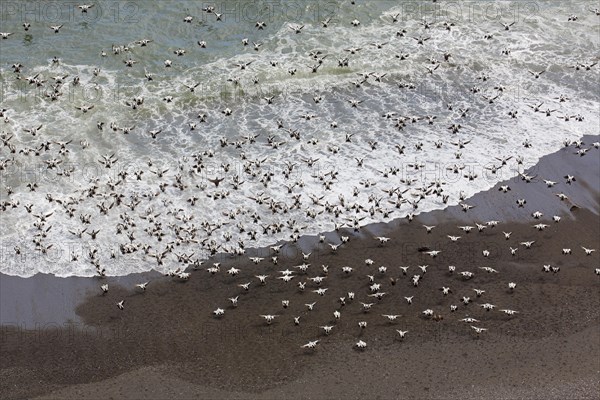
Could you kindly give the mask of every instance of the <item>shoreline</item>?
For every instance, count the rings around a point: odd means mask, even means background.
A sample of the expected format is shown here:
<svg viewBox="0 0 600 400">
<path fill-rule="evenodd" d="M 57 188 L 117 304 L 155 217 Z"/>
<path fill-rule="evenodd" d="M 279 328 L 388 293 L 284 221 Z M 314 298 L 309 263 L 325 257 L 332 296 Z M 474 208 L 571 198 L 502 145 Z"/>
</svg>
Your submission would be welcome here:
<svg viewBox="0 0 600 400">
<path fill-rule="evenodd" d="M 149 385 L 164 394 L 181 393 L 184 398 L 201 396 L 214 398 L 359 397 L 375 394 L 406 398 L 434 398 L 445 392 L 452 398 L 510 396 L 526 392 L 532 397 L 561 398 L 561 378 L 567 387 L 582 378 L 587 384 L 588 395 L 600 388 L 600 349 L 597 333 L 589 328 L 600 324 L 598 280 L 593 271 L 598 263 L 598 252 L 586 258 L 578 244 L 595 245 L 599 232 L 600 177 L 593 172 L 598 170 L 597 149 L 584 157 L 574 156 L 571 147 L 543 157 L 534 169 L 540 176 L 556 180 L 558 172 L 568 170 L 577 176 L 577 184 L 549 189 L 541 182 L 527 184 L 516 178 L 508 181 L 512 191 L 503 195 L 496 187 L 465 200 L 476 207 L 465 214 L 458 206 L 417 215 L 412 223 L 404 219 L 364 227 L 335 255 L 309 235 L 296 244 L 304 250 L 317 247 L 310 261 L 315 274 L 323 263 L 335 268 L 350 264 L 357 272 L 348 277 L 330 271 L 327 296 L 296 292 L 294 280 L 287 287 L 274 281 L 276 271 L 302 263 L 296 246 L 289 245 L 276 267 L 264 260 L 259 266 L 249 265 L 248 256 L 264 256 L 269 249 L 252 249 L 242 259 L 219 255 L 222 270 L 243 260 L 251 276 L 266 268 L 273 282 L 262 288 L 257 284 L 245 295 L 224 272 L 212 277 L 202 269 L 193 273 L 188 283 L 175 282 L 154 271 L 121 277 L 93 278 L 58 278 L 42 274 L 27 279 L 0 275 L 0 348 L 5 356 L 0 363 L 0 394 L 4 399 L 44 395 L 48 398 L 92 398 L 100 389 L 116 397 L 135 398 Z M 485 297 L 521 312 L 513 318 L 494 313 L 489 315 L 473 304 L 452 314 L 438 288 L 448 284 L 457 290 L 452 301 L 476 288 L 486 289 Z M 376 274 L 377 265 L 387 265 L 390 272 L 377 277 L 390 295 L 376 305 L 380 311 L 361 313 L 358 301 L 369 301 L 365 273 Z M 500 226 L 467 235 L 456 245 L 446 239 L 446 234 L 457 234 L 456 225 L 500 219 Z M 331 321 L 337 298 L 350 287 L 360 288 L 360 299 L 344 308 L 341 322 Z M 468 326 L 455 322 L 466 314 L 479 316 L 490 332 L 475 340 Z M 227 306 L 224 319 L 211 318 L 211 309 L 226 306 L 226 298 L 237 293 L 241 296 L 239 309 L 250 308 L 248 315 Z M 464 281 L 445 272 L 449 263 L 477 272 L 474 281 Z M 418 289 L 412 287 L 409 278 L 420 264 L 430 264 L 430 271 Z M 533 251 L 520 250 L 515 260 L 506 249 L 516 241 L 539 240 Z M 273 312 L 286 316 L 269 327 L 260 321 L 257 314 Z M 429 321 L 418 315 L 427 306 L 446 317 L 440 322 Z M 299 345 L 318 337 L 322 342 L 313 355 L 300 350 Z M 442 250 L 440 258 L 432 259 L 416 250 L 423 245 Z M 385 323 L 379 314 L 397 312 L 403 316 L 399 325 Z M 563 268 L 558 274 L 541 274 L 541 264 L 549 262 Z M 364 353 L 352 350 L 351 345 L 361 337 L 371 345 Z M 128 289 L 141 280 L 152 280 L 145 294 Z M 379 248 L 372 234 L 390 235 L 392 243 Z M 552 193 L 563 190 L 579 208 L 558 200 Z M 317 326 L 333 322 L 336 333 L 325 337 Z M 463 358 L 462 369 L 440 380 L 456 360 Z M 394 335 L 395 329 L 409 329 L 409 339 L 400 342 Z M 308 321 L 297 330 L 290 321 L 295 313 Z M 479 265 L 491 266 L 501 271 L 498 276 L 477 270 Z M 319 310 L 307 314 L 303 303 L 317 300 Z M 402 277 L 396 265 L 412 265 L 409 277 Z M 507 242 L 500 236 L 503 229 L 511 230 L 517 239 Z M 105 297 L 100 295 L 99 282 L 109 282 L 111 290 Z M 525 208 L 517 208 L 513 199 L 523 197 L 531 199 Z M 292 302 L 291 310 L 283 310 L 278 304 L 286 295 Z M 560 257 L 561 245 L 573 247 L 572 257 Z M 40 376 L 40 382 L 23 388 L 32 372 Z M 355 323 L 364 318 L 370 325 L 362 335 Z M 402 298 L 410 292 L 417 296 L 411 309 Z M 530 226 L 541 221 L 551 226 L 539 233 Z M 508 293 L 505 284 L 512 279 L 519 284 L 514 293 Z M 427 235 L 420 224 L 435 224 L 434 235 Z M 535 209 L 544 212 L 544 218 L 535 221 L 529 216 Z M 58 353 L 63 369 L 48 367 Z M 122 313 L 112 303 L 124 298 L 127 305 Z M 373 267 L 364 266 L 363 259 L 370 257 L 376 261 Z M 554 213 L 564 217 L 559 224 L 549 221 Z M 539 391 L 540 384 L 554 385 L 553 391 Z M 482 247 L 490 250 L 490 258 L 481 257 Z M 476 386 L 468 389 L 472 376 L 478 377 Z M 65 375 L 68 368 L 78 368 L 74 376 Z M 391 276 L 399 282 L 395 286 L 386 283 Z M 501 377 L 509 375 L 518 381 L 512 383 Z M 583 138 L 588 145 L 599 137 Z M 328 232 L 327 237 L 338 237 L 338 232 Z M 315 383 L 316 377 L 324 377 L 321 385 Z M 240 392 L 226 391 L 235 386 Z"/>
<path fill-rule="evenodd" d="M 520 221 L 531 213 L 533 209 L 541 211 L 547 217 L 553 214 L 568 215 L 573 204 L 586 209 L 600 216 L 600 175 L 594 173 L 594 152 L 586 157 L 571 157 L 573 150 L 572 145 L 542 157 L 539 163 L 523 172 L 543 176 L 555 176 L 567 168 L 577 172 L 578 186 L 582 185 L 585 190 L 577 190 L 569 194 L 569 201 L 557 202 L 545 195 L 549 191 L 544 185 L 526 184 L 518 176 L 498 183 L 488 191 L 480 192 L 464 201 L 476 207 L 467 213 L 463 212 L 458 204 L 444 209 L 425 212 L 415 216 L 415 224 L 423 224 L 434 225 L 450 219 L 465 222 L 477 219 L 481 221 L 494 219 L 504 222 Z M 96 277 L 57 277 L 51 274 L 38 274 L 26 278 L 0 273 L 0 325 L 11 324 L 31 326 L 37 323 L 60 323 L 81 322 L 78 317 L 68 305 L 80 302 L 87 296 L 97 292 L 100 284 L 108 282 L 123 286 L 131 286 L 136 283 L 160 278 L 164 275 L 155 270 L 119 276 L 109 276 L 103 279 Z M 378 235 L 384 235 L 397 229 L 406 222 L 406 218 L 397 218 L 388 222 L 374 223 L 362 226 L 360 232 L 353 232 L 349 227 L 341 230 L 355 239 Z M 299 256 L 301 252 L 327 252 L 327 250 L 319 250 L 318 235 L 305 235 L 300 237 L 297 243 L 292 243 L 288 240 L 280 240 L 272 244 L 288 243 L 292 246 L 284 247 L 283 254 L 288 259 L 293 259 Z M 523 208 L 508 207 L 500 208 L 495 206 L 497 191 L 501 185 L 509 185 L 512 191 L 504 196 L 515 198 L 536 198 L 535 208 L 531 203 Z M 211 259 L 220 262 L 242 261 L 251 256 L 268 257 L 270 253 L 269 246 L 258 248 L 249 248 L 244 256 L 235 256 L 219 253 L 204 262 L 206 266 Z M 41 301 L 32 303 L 30 307 L 23 307 L 21 302 L 13 299 L 32 298 L 37 296 Z M 587 145 L 600 140 L 600 136 L 585 136 L 581 138 Z M 335 231 L 322 232 L 327 238 L 339 240 L 339 233 Z M 43 297 L 43 292 L 52 295 Z M 56 300 L 56 293 L 61 297 Z"/>
</svg>

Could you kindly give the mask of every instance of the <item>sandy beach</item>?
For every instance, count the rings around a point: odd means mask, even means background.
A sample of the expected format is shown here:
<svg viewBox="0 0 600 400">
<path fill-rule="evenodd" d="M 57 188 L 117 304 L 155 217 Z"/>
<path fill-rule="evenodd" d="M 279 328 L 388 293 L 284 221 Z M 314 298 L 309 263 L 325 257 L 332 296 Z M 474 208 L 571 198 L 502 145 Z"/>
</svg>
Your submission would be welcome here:
<svg viewBox="0 0 600 400">
<path fill-rule="evenodd" d="M 356 233 L 347 228 L 326 236 L 349 235 L 351 240 L 334 254 L 314 237 L 301 238 L 302 249 L 312 248 L 310 276 L 317 275 L 322 264 L 331 267 L 323 286 L 329 289 L 322 298 L 311 291 L 318 286 L 309 283 L 305 292 L 298 291 L 295 280 L 289 283 L 274 280 L 275 272 L 303 263 L 297 243 L 284 246 L 277 266 L 265 260 L 256 266 L 247 259 L 218 255 L 222 271 L 235 265 L 243 271 L 234 278 L 222 272 L 212 276 L 203 269 L 192 272 L 191 280 L 181 283 L 155 273 L 116 278 L 59 278 L 38 275 L 28 279 L 1 275 L 0 397 L 4 399 L 165 398 L 265 399 L 286 398 L 518 399 L 594 399 L 600 392 L 600 279 L 593 271 L 600 266 L 598 251 L 587 257 L 580 246 L 597 247 L 600 230 L 598 211 L 600 202 L 599 161 L 597 150 L 584 157 L 574 156 L 572 147 L 544 157 L 534 169 L 540 176 L 561 177 L 561 183 L 550 189 L 539 180 L 528 184 L 517 178 L 508 181 L 512 191 L 505 194 L 495 188 L 465 201 L 477 207 L 465 213 L 458 206 L 417 216 L 411 223 L 406 219 L 366 227 Z M 377 275 L 386 295 L 379 301 L 369 297 L 368 274 Z M 497 226 L 464 234 L 456 226 L 494 220 L 500 221 Z M 519 312 L 515 315 L 485 311 L 479 304 L 486 302 Z M 466 316 L 474 317 L 487 331 L 476 337 L 469 323 L 458 321 Z M 410 279 L 424 263 L 429 266 L 418 288 L 413 286 Z M 252 277 L 260 271 L 273 277 L 263 287 Z M 357 298 L 342 307 L 337 299 L 354 290 Z M 150 280 L 147 292 L 132 291 L 133 283 Z M 444 319 L 434 320 L 421 316 L 424 309 L 431 308 Z M 561 176 L 568 172 L 578 176 L 575 184 L 566 186 Z M 372 235 L 389 235 L 391 242 L 381 247 Z M 300 345 L 319 338 L 316 351 L 301 349 Z M 273 325 L 266 325 L 260 314 L 278 314 Z M 561 267 L 559 273 L 542 273 L 543 264 Z M 238 308 L 229 308 L 227 298 L 240 295 Z M 376 303 L 368 314 L 363 312 L 359 301 Z M 221 319 L 214 318 L 211 312 L 219 306 L 227 311 Z M 467 270 L 475 273 L 474 279 L 464 280 L 457 272 Z M 363 352 L 352 347 L 358 339 L 369 344 Z M 424 253 L 424 248 L 442 250 L 435 259 Z M 269 249 L 253 249 L 247 255 L 269 255 Z M 98 285 L 107 281 L 112 289 L 103 296 Z M 325 336 L 319 325 L 334 325 L 332 334 Z M 529 198 L 526 207 L 517 208 L 515 198 Z M 236 284 L 252 280 L 251 289 L 245 292 Z M 380 314 L 401 314 L 393 324 Z M 536 241 L 530 250 L 518 244 L 525 240 Z M 561 202 L 553 193 L 562 191 L 570 198 Z M 396 329 L 409 330 L 406 338 L 400 341 Z M 537 209 L 545 214 L 537 221 L 530 214 Z M 451 286 L 451 294 L 443 297 L 440 287 Z M 542 222 L 549 226 L 538 232 L 532 225 Z M 317 301 L 314 311 L 307 311 L 305 303 Z M 126 304 L 123 312 L 114 305 L 123 298 Z M 461 240 L 452 243 L 446 235 L 461 235 Z M 437 225 L 429 235 L 422 224 Z M 342 265 L 355 269 L 348 275 L 341 272 Z M 492 267 L 499 273 L 487 273 L 479 267 Z M 469 296 L 473 302 L 464 306 L 461 296 Z M 381 265 L 389 267 L 384 276 L 376 269 Z M 301 324 L 295 327 L 292 316 L 301 316 Z M 518 246 L 517 255 L 512 256 L 508 246 Z M 343 315 L 337 322 L 332 315 L 336 309 Z M 562 255 L 562 248 L 572 248 L 572 255 Z M 457 266 L 455 274 L 448 273 L 448 264 Z M 508 290 L 508 282 L 517 282 L 515 291 Z M 505 239 L 502 231 L 513 232 L 510 241 Z M 291 305 L 285 310 L 280 304 L 285 298 Z M 411 266 L 406 276 L 398 266 Z M 369 324 L 363 331 L 358 326 L 359 320 Z M 552 215 L 562 216 L 560 223 L 552 222 Z M 584 137 L 585 142 L 597 141 L 599 137 Z M 474 288 L 486 291 L 479 299 Z M 411 306 L 403 298 L 415 296 Z M 373 266 L 364 265 L 367 258 L 374 260 Z M 451 303 L 459 307 L 454 313 L 449 310 Z"/>
<path fill-rule="evenodd" d="M 52 1 L 9 0 L 0 6 L 0 400 L 232 399 L 599 400 L 600 396 L 600 95 L 600 9 L 597 1 L 527 2 L 498 0 L 481 2 L 329 0 L 323 1 L 95 1 L 88 4 Z"/>
</svg>

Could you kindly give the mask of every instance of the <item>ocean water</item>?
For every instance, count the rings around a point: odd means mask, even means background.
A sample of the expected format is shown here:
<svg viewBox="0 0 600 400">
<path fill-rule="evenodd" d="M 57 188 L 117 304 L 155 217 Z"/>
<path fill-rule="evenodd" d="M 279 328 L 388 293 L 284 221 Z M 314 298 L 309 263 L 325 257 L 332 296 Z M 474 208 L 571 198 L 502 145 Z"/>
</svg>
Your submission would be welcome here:
<svg viewBox="0 0 600 400">
<path fill-rule="evenodd" d="M 558 150 L 565 139 L 573 140 L 599 131 L 598 66 L 576 69 L 571 66 L 599 62 L 600 18 L 593 12 L 596 2 L 424 1 L 355 1 L 224 1 L 214 2 L 158 1 L 96 2 L 86 15 L 69 2 L 6 1 L 1 4 L 1 31 L 14 33 L 0 43 L 0 109 L 8 109 L 0 122 L 3 140 L 15 146 L 14 154 L 6 143 L 0 149 L 0 160 L 11 160 L 1 169 L 1 273 L 28 276 L 41 272 L 63 276 L 96 274 L 87 252 L 95 247 L 108 276 L 156 269 L 163 272 L 178 265 L 172 253 L 161 266 L 141 250 L 121 255 L 119 245 L 131 242 L 124 233 L 134 231 L 134 244 L 148 243 L 154 253 L 163 251 L 168 242 L 176 240 L 172 224 L 198 230 L 197 240 L 215 240 L 222 250 L 235 250 L 239 239 L 252 247 L 289 239 L 293 229 L 262 233 L 265 225 L 295 221 L 305 235 L 333 230 L 336 217 L 324 211 L 326 202 L 341 208 L 340 219 L 359 217 L 362 224 L 385 221 L 458 203 L 460 192 L 469 197 L 534 165 L 541 156 Z M 400 188 L 409 201 L 436 180 L 444 180 L 443 193 L 450 197 L 445 204 L 440 196 L 430 195 L 419 202 L 416 210 L 408 203 L 396 209 L 383 189 Z M 253 199 L 262 194 L 278 204 L 292 207 L 294 195 L 300 195 L 301 206 L 275 213 Z M 435 115 L 433 123 L 407 120 L 401 130 L 383 114 L 392 112 L 405 117 Z M 192 254 L 201 260 L 208 252 L 198 243 L 177 243 L 175 252 Z M 74 199 L 75 215 L 69 218 L 62 205 L 47 200 L 47 193 L 60 200 Z M 45 95 L 52 92 L 53 77 L 68 75 L 55 102 Z M 113 203 L 111 183 L 124 197 L 104 215 L 97 205 Z M 144 230 L 160 222 L 166 235 L 160 242 Z M 509 164 L 494 174 L 484 168 L 501 164 L 494 157 L 511 157 Z M 118 235 L 115 226 L 130 217 L 137 225 Z M 84 228 L 100 231 L 95 239 L 69 233 Z M 50 227 L 40 242 L 50 250 L 43 254 L 31 239 Z M 341 195 L 347 204 L 360 203 L 366 208 L 359 212 L 339 206 Z M 41 229 L 34 226 L 37 214 L 52 213 Z M 36 76 L 45 81 L 39 88 L 18 77 Z M 315 74 L 310 70 L 317 62 L 310 52 L 326 56 Z M 145 100 L 136 110 L 125 104 L 137 95 Z M 110 123 L 133 128 L 128 135 L 109 128 Z M 109 169 L 98 160 L 112 154 L 117 161 Z M 539 104 L 554 111 L 549 117 L 529 106 Z M 466 165 L 460 175 L 445 169 L 454 164 Z M 244 183 L 236 190 L 230 183 L 236 174 Z M 47 168 L 46 160 L 61 159 L 57 168 Z M 90 225 L 80 223 L 80 214 L 91 214 Z M 49 151 L 28 151 L 50 141 Z M 211 4 L 222 17 L 201 11 Z M 582 115 L 584 120 L 562 120 L 563 115 Z M 385 74 L 378 82 L 372 74 L 362 83 L 364 73 Z M 186 190 L 172 186 L 178 174 Z M 35 136 L 23 130 L 43 125 Z M 24 64 L 21 73 L 12 72 L 14 63 Z M 217 188 L 207 179 L 225 178 Z M 153 140 L 147 132 L 158 129 L 163 131 Z M 472 181 L 462 176 L 469 171 L 479 176 Z M 162 179 L 150 172 L 169 169 Z M 86 114 L 76 108 L 84 105 L 94 105 Z M 214 224 L 209 237 L 201 225 Z M 451 142 L 470 141 L 462 150 Z M 250 240 L 247 231 L 258 230 L 255 241 Z M 265 173 L 271 175 L 267 186 L 260 182 Z M 398 168 L 397 174 L 382 174 L 387 168 Z M 55 142 L 69 142 L 64 153 Z M 256 28 L 258 20 L 267 23 L 263 31 Z M 348 58 L 348 67 L 337 65 L 342 58 Z M 129 59 L 137 61 L 130 69 L 123 62 Z M 56 35 L 50 25 L 64 25 Z M 295 165 L 287 177 L 283 174 L 288 165 Z M 369 197 L 382 198 L 377 208 Z M 26 203 L 34 204 L 32 214 L 25 210 Z M 292 137 L 287 129 L 297 130 L 299 139 Z M 460 123 L 458 134 L 447 128 Z M 135 171 L 144 171 L 141 181 L 135 178 Z M 214 192 L 224 193 L 225 198 L 213 199 Z M 173 54 L 178 48 L 186 51 L 182 57 Z M 80 85 L 72 85 L 73 76 L 80 77 Z M 24 21 L 32 24 L 27 32 L 21 26 Z M 297 34 L 289 25 L 304 26 Z M 113 46 L 127 48 L 114 55 Z M 86 190 L 97 184 L 95 196 Z M 415 37 L 430 38 L 420 45 Z M 185 85 L 198 84 L 193 93 Z M 206 114 L 206 122 L 200 122 L 198 114 Z M 537 78 L 529 72 L 546 71 Z M 150 39 L 146 47 L 136 41 Z M 295 183 L 291 195 L 285 187 Z M 259 135 L 253 143 L 244 138 Z M 330 17 L 328 28 L 320 22 Z M 354 108 L 349 100 L 362 101 Z M 161 193 L 160 182 L 169 183 Z M 237 210 L 234 218 L 223 215 Z M 318 159 L 312 166 L 304 160 Z M 322 182 L 332 180 L 328 190 Z M 141 216 L 154 215 L 154 222 Z M 517 119 L 507 115 L 517 110 Z M 275 150 L 268 139 L 280 145 Z M 396 146 L 406 146 L 402 155 Z M 199 197 L 192 207 L 190 197 Z M 36 183 L 34 192 L 26 185 Z"/>
</svg>

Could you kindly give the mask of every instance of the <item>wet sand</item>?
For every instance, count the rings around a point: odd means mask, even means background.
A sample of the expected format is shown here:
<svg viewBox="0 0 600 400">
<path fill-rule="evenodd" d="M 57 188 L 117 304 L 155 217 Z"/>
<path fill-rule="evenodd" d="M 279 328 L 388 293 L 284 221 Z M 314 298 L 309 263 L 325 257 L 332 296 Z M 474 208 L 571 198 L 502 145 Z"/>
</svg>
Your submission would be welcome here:
<svg viewBox="0 0 600 400">
<path fill-rule="evenodd" d="M 154 274 L 146 293 L 131 291 L 132 283 L 147 279 L 143 276 L 106 279 L 112 289 L 102 297 L 96 278 L 55 278 L 43 275 L 25 279 L 1 276 L 0 397 L 5 398 L 217 398 L 494 398 L 597 398 L 600 393 L 600 279 L 593 271 L 600 266 L 600 250 L 587 257 L 580 246 L 597 248 L 600 235 L 600 164 L 597 150 L 593 149 L 584 157 L 575 156 L 573 146 L 543 158 L 532 173 L 560 182 L 551 189 L 538 180 L 528 184 L 516 178 L 508 182 L 512 190 L 504 195 L 495 188 L 465 201 L 477 207 L 464 214 L 458 206 L 421 215 L 410 223 L 405 219 L 364 227 L 358 234 L 348 230 L 326 236 L 350 235 L 351 241 L 334 254 L 314 237 L 303 237 L 302 249 L 313 248 L 308 276 L 319 275 L 322 263 L 331 267 L 323 286 L 329 288 L 324 297 L 311 292 L 318 287 L 310 282 L 305 293 L 297 290 L 297 277 L 289 283 L 274 279 L 278 271 L 303 263 L 296 244 L 285 245 L 276 267 L 266 260 L 255 266 L 246 258 L 219 257 L 222 272 L 213 276 L 203 270 L 193 271 L 190 281 L 178 282 Z M 369 296 L 367 273 L 374 275 L 387 294 L 380 302 Z M 497 219 L 499 226 L 465 234 L 456 226 Z M 485 301 L 520 312 L 513 317 L 477 306 Z M 474 324 L 489 329 L 477 338 L 468 323 L 457 321 L 468 315 L 481 321 Z M 471 281 L 447 272 L 449 264 L 476 273 Z M 413 286 L 410 279 L 424 263 L 430 266 L 418 287 Z M 420 312 L 429 307 L 444 318 L 439 321 L 424 318 Z M 349 291 L 356 291 L 356 299 L 342 307 L 337 300 Z M 305 351 L 299 346 L 313 339 L 321 340 L 315 352 Z M 391 237 L 390 243 L 382 247 L 371 237 L 376 233 Z M 260 273 L 271 275 L 268 285 L 261 287 L 253 276 Z M 267 326 L 258 314 L 279 314 L 272 326 Z M 426 247 L 443 251 L 434 259 L 417 249 Z M 357 351 L 352 346 L 359 338 L 369 343 L 366 351 Z M 561 267 L 559 273 L 542 273 L 543 263 Z M 240 294 L 239 307 L 231 309 L 226 298 Z M 219 306 L 226 310 L 223 319 L 214 319 L 210 313 Z M 569 172 L 577 177 L 577 183 L 566 185 L 562 176 Z M 243 271 L 235 278 L 223 271 L 234 265 Z M 362 312 L 359 301 L 376 303 L 369 313 Z M 401 314 L 396 323 L 390 323 L 380 314 Z M 335 325 L 331 334 L 325 337 L 318 326 Z M 572 200 L 561 202 L 553 193 L 564 192 Z M 396 329 L 409 330 L 406 339 L 398 340 Z M 550 226 L 540 232 L 531 226 L 542 221 Z M 251 281 L 251 289 L 246 293 L 236 284 Z M 529 251 L 518 243 L 526 240 L 536 241 Z M 539 221 L 529 216 L 537 209 L 545 214 Z M 431 234 L 426 233 L 422 223 L 437 225 Z M 529 200 L 524 208 L 516 207 L 517 197 Z M 355 269 L 349 276 L 340 271 L 345 264 Z M 314 311 L 308 312 L 303 304 L 317 301 Z M 466 295 L 474 301 L 465 307 L 459 300 Z M 247 254 L 266 255 L 267 249 L 254 249 Z M 452 293 L 443 297 L 440 287 L 451 286 Z M 125 298 L 125 311 L 118 310 L 115 303 Z M 496 274 L 482 271 L 483 265 L 500 271 Z M 402 275 L 399 265 L 410 266 L 408 275 Z M 367 321 L 368 327 L 361 332 L 357 321 Z M 446 235 L 463 236 L 458 242 L 451 242 Z M 476 298 L 474 288 L 486 290 L 481 298 Z M 340 310 L 342 318 L 334 322 L 333 310 Z M 562 216 L 560 224 L 550 221 L 553 214 Z M 510 255 L 509 246 L 519 247 L 516 257 Z M 572 255 L 560 254 L 565 246 L 574 250 Z M 292 317 L 300 315 L 301 326 L 294 326 Z M 507 289 L 510 281 L 518 283 L 513 293 Z M 389 268 L 384 275 L 376 270 L 381 264 Z M 502 231 L 512 231 L 511 239 L 505 241 Z M 283 299 L 291 301 L 288 310 L 280 306 Z M 403 296 L 414 296 L 413 305 L 408 305 Z M 374 266 L 364 265 L 366 257 L 375 260 Z M 599 137 L 583 138 L 588 145 Z M 458 306 L 456 313 L 449 310 L 451 303 Z M 484 249 L 490 250 L 490 257 L 481 256 Z"/>
</svg>

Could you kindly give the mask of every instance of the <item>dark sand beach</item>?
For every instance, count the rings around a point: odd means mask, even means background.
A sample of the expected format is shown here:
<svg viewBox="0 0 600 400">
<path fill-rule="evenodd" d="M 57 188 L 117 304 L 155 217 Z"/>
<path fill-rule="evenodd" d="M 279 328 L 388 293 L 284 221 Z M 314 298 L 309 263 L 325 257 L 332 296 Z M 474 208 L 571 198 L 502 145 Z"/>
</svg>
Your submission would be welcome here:
<svg viewBox="0 0 600 400">
<path fill-rule="evenodd" d="M 212 398 L 217 399 L 256 398 L 269 399 L 292 398 L 521 399 L 594 399 L 600 397 L 600 277 L 594 273 L 600 266 L 600 250 L 588 256 L 580 247 L 597 248 L 600 235 L 600 164 L 597 149 L 580 158 L 571 146 L 543 158 L 529 173 L 540 176 L 529 184 L 517 178 L 507 181 L 512 190 L 505 194 L 494 188 L 465 201 L 476 207 L 466 213 L 458 206 L 384 224 L 369 225 L 356 234 L 350 229 L 327 233 L 328 239 L 347 234 L 351 240 L 334 254 L 314 237 L 302 237 L 302 249 L 312 249 L 308 276 L 321 275 L 321 265 L 329 265 L 329 273 L 321 286 L 329 289 L 322 297 L 311 291 L 318 287 L 309 282 L 304 293 L 297 289 L 297 280 L 307 280 L 301 274 L 288 283 L 275 279 L 278 271 L 303 263 L 297 243 L 284 246 L 277 266 L 266 259 L 256 266 L 246 256 L 270 254 L 267 249 L 249 250 L 243 258 L 220 256 L 205 263 L 221 262 L 221 272 L 212 276 L 203 269 L 192 271 L 190 281 L 180 282 L 153 273 L 117 278 L 58 278 L 40 275 L 25 279 L 1 275 L 0 399 Z M 486 222 L 498 219 L 498 226 L 465 234 L 456 226 Z M 368 274 L 374 275 L 386 294 L 381 301 L 370 296 Z M 133 283 L 150 280 L 147 292 L 132 291 Z M 356 299 L 341 306 L 337 299 L 355 291 Z M 301 345 L 315 339 L 321 340 L 314 351 L 302 349 Z M 278 314 L 273 324 L 267 326 L 259 314 Z M 392 238 L 384 247 L 372 238 L 376 234 Z M 542 273 L 544 263 L 561 268 L 558 273 Z M 430 308 L 443 319 L 424 318 L 422 311 Z M 369 343 L 364 352 L 353 348 L 358 339 Z M 232 278 L 224 271 L 235 265 L 242 272 Z M 566 185 L 563 175 L 570 173 L 578 178 L 572 185 Z M 435 259 L 423 252 L 424 248 L 442 250 Z M 239 307 L 231 308 L 227 298 L 239 295 Z M 368 314 L 363 312 L 360 302 L 376 303 Z M 103 296 L 98 285 L 107 281 L 112 288 Z M 264 287 L 253 275 L 270 274 Z M 413 274 L 423 275 L 418 288 L 411 284 Z M 475 277 L 466 281 L 458 272 L 471 270 Z M 218 320 L 211 313 L 220 306 L 226 314 Z M 393 324 L 380 314 L 401 314 Z M 324 336 L 321 325 L 334 325 L 331 335 Z M 498 307 L 488 312 L 478 305 L 488 302 Z M 458 321 L 467 315 L 480 321 L 474 324 Z M 477 337 L 469 325 L 488 329 Z M 541 177 L 560 182 L 548 189 Z M 407 337 L 400 341 L 396 329 L 409 330 Z M 237 284 L 252 281 L 250 290 L 244 292 Z M 515 200 L 526 197 L 527 205 L 518 209 Z M 554 194 L 563 191 L 570 199 L 562 202 Z M 340 272 L 342 265 L 355 268 L 349 275 Z M 511 309 L 519 312 L 511 317 L 497 309 Z M 538 221 L 530 216 L 537 209 L 544 214 Z M 442 285 L 453 289 L 447 297 L 441 294 Z M 542 232 L 532 227 L 538 223 L 549 224 Z M 530 250 L 519 244 L 524 241 L 535 241 Z M 422 224 L 437 225 L 428 235 Z M 587 145 L 598 140 L 598 136 L 583 138 Z M 472 298 L 468 306 L 460 302 L 463 295 Z M 479 267 L 493 267 L 498 273 L 487 273 Z M 124 298 L 125 310 L 119 310 L 115 304 Z M 301 315 L 301 324 L 295 327 L 292 317 Z M 314 310 L 309 312 L 304 304 L 316 302 Z M 572 248 L 572 255 L 562 255 L 562 248 Z M 284 310 L 280 301 L 289 299 L 290 307 Z M 333 311 L 340 310 L 341 318 L 335 322 Z M 398 266 L 411 266 L 405 276 Z M 456 265 L 456 273 L 448 273 L 448 265 Z M 508 282 L 518 283 L 513 291 L 508 290 Z M 562 217 L 559 223 L 551 221 L 554 214 Z M 446 235 L 462 236 L 456 243 Z M 474 289 L 486 290 L 478 299 Z M 411 306 L 403 297 L 415 296 Z M 357 322 L 369 323 L 362 332 Z M 513 257 L 509 246 L 520 248 Z M 370 267 L 363 261 L 368 258 L 375 261 Z M 429 265 L 426 274 L 417 265 Z M 502 232 L 513 232 L 507 241 Z M 385 275 L 377 269 L 387 265 Z"/>
</svg>

